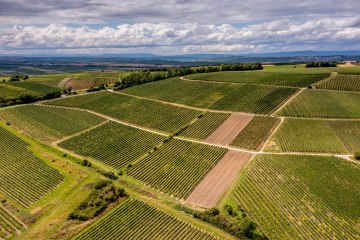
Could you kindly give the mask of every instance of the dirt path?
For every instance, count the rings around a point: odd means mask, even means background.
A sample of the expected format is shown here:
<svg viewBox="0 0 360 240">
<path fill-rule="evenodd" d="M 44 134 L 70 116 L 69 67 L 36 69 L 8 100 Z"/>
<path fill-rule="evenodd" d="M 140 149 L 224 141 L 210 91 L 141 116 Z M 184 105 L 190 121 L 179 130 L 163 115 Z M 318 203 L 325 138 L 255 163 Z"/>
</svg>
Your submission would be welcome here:
<svg viewBox="0 0 360 240">
<path fill-rule="evenodd" d="M 228 188 L 236 178 L 238 174 L 244 165 L 250 160 L 253 155 L 249 153 L 235 151 L 230 149 L 217 164 L 206 176 L 194 190 L 185 201 L 190 204 L 207 208 L 215 207 L 217 203 L 223 194 Z"/>
<path fill-rule="evenodd" d="M 274 116 L 275 114 L 279 112 L 290 102 L 305 90 L 305 88 L 302 88 L 294 94 L 283 103 L 278 109 L 273 112 L 270 116 Z"/>
<path fill-rule="evenodd" d="M 241 132 L 252 119 L 253 117 L 252 115 L 232 114 L 212 133 L 205 140 L 206 143 L 214 143 L 226 146 L 230 144 L 235 137 Z"/>
<path fill-rule="evenodd" d="M 111 120 L 104 120 L 104 121 L 100 123 L 83 130 L 74 134 L 70 135 L 55 141 L 50 144 L 53 146 L 55 146 L 62 142 L 74 137 L 81 135 L 81 134 L 92 130 L 105 124 L 109 122 Z"/>
</svg>

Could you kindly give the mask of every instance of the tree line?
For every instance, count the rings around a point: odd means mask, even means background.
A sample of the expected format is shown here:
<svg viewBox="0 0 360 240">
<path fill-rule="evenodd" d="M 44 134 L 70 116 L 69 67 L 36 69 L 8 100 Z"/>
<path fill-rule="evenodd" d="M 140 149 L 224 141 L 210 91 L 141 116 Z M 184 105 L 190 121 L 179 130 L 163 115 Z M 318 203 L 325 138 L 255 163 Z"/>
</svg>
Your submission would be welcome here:
<svg viewBox="0 0 360 240">
<path fill-rule="evenodd" d="M 135 85 L 139 85 L 145 83 L 157 81 L 169 78 L 183 76 L 192 74 L 203 73 L 217 72 L 224 71 L 241 71 L 262 70 L 263 68 L 262 63 L 237 63 L 235 64 L 223 64 L 216 66 L 211 66 L 189 67 L 176 67 L 157 69 L 150 69 L 136 72 L 132 72 L 121 77 L 119 81 L 115 83 L 114 91 Z"/>
<path fill-rule="evenodd" d="M 337 62 L 333 62 L 327 61 L 329 62 L 307 62 L 305 66 L 307 68 L 312 68 L 327 67 L 335 67 L 337 66 Z"/>
</svg>

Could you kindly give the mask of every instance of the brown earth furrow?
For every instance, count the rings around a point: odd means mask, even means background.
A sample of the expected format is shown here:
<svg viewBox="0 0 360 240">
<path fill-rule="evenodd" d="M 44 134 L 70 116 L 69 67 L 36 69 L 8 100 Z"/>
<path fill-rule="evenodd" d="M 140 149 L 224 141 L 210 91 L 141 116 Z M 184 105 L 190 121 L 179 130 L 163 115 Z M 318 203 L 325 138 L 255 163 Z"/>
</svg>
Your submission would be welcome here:
<svg viewBox="0 0 360 240">
<path fill-rule="evenodd" d="M 230 149 L 217 164 L 209 173 L 200 183 L 189 196 L 186 200 L 187 203 L 207 208 L 211 208 L 215 206 L 223 194 L 235 179 L 238 174 L 242 168 L 253 155 L 249 153 L 235 151 Z"/>
<path fill-rule="evenodd" d="M 205 142 L 223 145 L 229 145 L 232 141 L 246 126 L 251 120 L 253 117 L 252 115 L 236 114 L 231 114 L 213 133 L 209 135 L 205 141 Z"/>
</svg>

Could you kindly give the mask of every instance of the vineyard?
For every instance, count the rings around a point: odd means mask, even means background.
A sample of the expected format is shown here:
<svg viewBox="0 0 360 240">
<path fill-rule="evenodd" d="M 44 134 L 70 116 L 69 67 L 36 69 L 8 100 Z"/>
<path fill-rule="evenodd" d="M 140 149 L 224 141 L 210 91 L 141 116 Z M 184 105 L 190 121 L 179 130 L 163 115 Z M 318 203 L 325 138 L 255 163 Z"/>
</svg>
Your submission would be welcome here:
<svg viewBox="0 0 360 240">
<path fill-rule="evenodd" d="M 262 114 L 266 114 L 270 113 L 274 110 L 283 102 L 287 99 L 298 90 L 294 88 L 276 87 L 270 86 L 248 85 L 244 85 L 237 90 L 231 92 L 209 107 L 212 109 L 245 112 Z"/>
<path fill-rule="evenodd" d="M 126 93 L 165 101 L 178 103 L 196 107 L 202 107 L 206 108 L 228 94 L 240 88 L 243 84 L 215 83 L 205 83 L 201 82 L 180 80 L 179 78 L 172 78 L 170 79 L 149 83 L 142 85 L 140 85 L 122 90 Z"/>
<path fill-rule="evenodd" d="M 113 84 L 119 80 L 119 78 L 103 77 L 92 77 L 88 78 L 72 78 L 67 81 L 64 86 L 65 89 L 67 89 L 71 88 L 72 91 L 77 90 L 88 89 L 94 87 L 98 87 L 102 85 L 109 85 Z"/>
<path fill-rule="evenodd" d="M 270 117 L 254 116 L 253 118 L 246 126 L 236 137 L 231 143 L 230 145 L 235 146 L 241 148 L 252 150 L 259 150 L 260 148 L 269 136 L 280 120 L 276 118 Z"/>
<path fill-rule="evenodd" d="M 281 86 L 304 87 L 308 86 L 329 76 L 329 74 L 321 74 L 287 73 L 283 73 L 277 72 L 277 73 L 262 71 L 250 71 L 248 72 L 244 71 L 239 72 L 219 72 L 200 74 L 196 74 L 188 76 L 188 78 L 195 80 L 215 81 L 240 83 L 253 84 L 268 85 Z"/>
<path fill-rule="evenodd" d="M 335 153 L 353 153 L 360 150 L 360 121 L 330 120 L 327 121 L 323 120 L 299 119 L 286 119 L 275 134 L 273 138 L 273 146 L 268 146 L 268 150 L 276 150 L 276 147 L 282 151 L 289 152 L 293 151 L 298 152 L 312 152 Z"/>
<path fill-rule="evenodd" d="M 188 124 L 202 113 L 200 111 L 184 108 L 142 99 L 106 91 L 106 92 L 95 93 L 74 97 L 50 101 L 46 104 L 81 108 L 87 109 L 101 113 L 118 119 L 124 121 L 146 127 L 172 133 L 184 126 L 188 125 Z"/>
<path fill-rule="evenodd" d="M 45 95 L 54 92 L 58 92 L 62 90 L 56 87 L 44 84 L 34 82 L 26 81 L 22 81 L 20 82 L 13 82 L 5 83 L 16 87 L 22 88 L 33 92 L 35 92 Z"/>
<path fill-rule="evenodd" d="M 53 169 L 47 165 L 40 159 L 36 157 L 27 149 L 28 145 L 20 139 L 3 128 L 0 128 L 0 191 L 8 197 L 25 207 L 29 207 L 33 203 L 37 201 L 50 191 L 60 184 L 63 180 L 63 176 L 58 171 Z"/>
<path fill-rule="evenodd" d="M 180 133 L 180 136 L 197 139 L 200 140 L 204 140 L 208 136 L 223 122 L 231 115 L 229 114 L 228 114 L 208 112 L 204 116 L 200 118 L 194 123 Z"/>
<path fill-rule="evenodd" d="M 30 76 L 28 81 L 41 83 L 49 85 L 56 87 L 58 86 L 59 82 L 70 75 L 69 73 L 63 73 L 61 74 L 50 74 L 38 75 L 34 75 Z"/>
<path fill-rule="evenodd" d="M 99 123 L 105 120 L 100 117 L 83 111 L 61 108 L 50 107 L 41 105 L 24 105 L 17 107 L 1 110 L 0 118 L 4 121 L 9 122 L 26 133 L 43 141 L 48 142 L 54 141 L 81 131 Z"/>
<path fill-rule="evenodd" d="M 17 235 L 21 233 L 24 229 L 24 226 L 22 225 L 16 220 L 0 205 L 0 239 L 3 238 L 7 238 L 14 234 Z"/>
<path fill-rule="evenodd" d="M 197 228 L 166 213 L 155 207 L 138 200 L 130 199 L 122 203 L 113 211 L 108 215 L 93 225 L 75 239 L 81 240 L 114 239 L 185 239 L 207 239 L 216 239 L 215 237 Z"/>
<path fill-rule="evenodd" d="M 157 189 L 171 194 L 179 198 L 185 198 L 205 176 L 210 171 L 226 152 L 226 149 L 177 139 L 172 139 L 167 143 L 148 157 L 136 164 L 128 171 L 128 175 L 144 182 Z"/>
<path fill-rule="evenodd" d="M 318 85 L 316 85 L 316 88 L 325 89 L 335 90 L 350 91 L 360 92 L 360 75 L 335 75 L 337 76 L 331 78 L 327 81 L 323 82 Z"/>
<path fill-rule="evenodd" d="M 360 229 L 358 222 L 360 218 L 360 200 L 357 196 L 360 188 L 360 169 L 358 165 L 333 157 L 305 156 L 275 155 L 259 155 L 250 165 L 234 192 L 231 198 L 244 209 L 248 214 L 260 227 L 259 229 L 271 239 L 359 239 Z"/>
<path fill-rule="evenodd" d="M 282 116 L 306 117 L 329 118 L 360 118 L 360 109 L 358 104 L 360 101 L 360 93 L 350 92 L 335 91 L 317 90 L 305 90 L 289 103 L 286 107 L 281 110 L 278 114 Z"/>
<path fill-rule="evenodd" d="M 72 151 L 76 153 L 87 157 L 91 157 L 117 169 L 120 169 L 143 156 L 152 149 L 163 141 L 165 137 L 163 136 L 120 124 L 111 122 L 105 124 L 60 143 L 59 146 Z"/>
</svg>

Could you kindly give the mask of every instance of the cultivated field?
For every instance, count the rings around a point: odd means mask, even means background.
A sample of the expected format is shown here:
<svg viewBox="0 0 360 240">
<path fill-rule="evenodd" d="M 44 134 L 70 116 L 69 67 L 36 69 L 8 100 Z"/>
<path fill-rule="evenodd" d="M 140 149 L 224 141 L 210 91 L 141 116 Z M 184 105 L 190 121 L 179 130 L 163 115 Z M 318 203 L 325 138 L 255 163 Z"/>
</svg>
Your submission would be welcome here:
<svg viewBox="0 0 360 240">
<path fill-rule="evenodd" d="M 231 114 L 216 130 L 205 139 L 205 142 L 214 144 L 225 145 L 229 145 L 232 141 L 246 126 L 252 119 L 254 117 L 251 115 L 235 114 Z"/>
<path fill-rule="evenodd" d="M 20 223 L 3 208 L 0 203 L 0 238 L 7 238 L 12 236 L 10 235 L 20 235 L 23 230 L 25 229 L 23 225 Z"/>
<path fill-rule="evenodd" d="M 28 144 L 23 141 L 5 129 L 0 127 L 0 192 L 2 193 L 14 201 L 25 207 L 28 207 L 37 201 L 57 186 L 63 181 L 63 176 L 56 170 L 45 164 L 42 160 L 35 156 L 32 152 L 28 150 Z"/>
<path fill-rule="evenodd" d="M 110 122 L 74 137 L 63 141 L 58 145 L 64 148 L 86 157 L 91 157 L 112 167 L 118 169 L 125 167 L 128 164 L 137 160 L 163 141 L 164 136 L 152 133 L 131 127 L 116 123 Z"/>
<path fill-rule="evenodd" d="M 138 200 L 130 199 L 122 203 L 113 211 L 108 215 L 92 226 L 75 239 L 81 240 L 100 239 L 180 239 L 190 239 L 216 239 L 215 237 L 162 211 L 155 207 Z"/>
<path fill-rule="evenodd" d="M 245 127 L 233 140 L 229 145 L 234 146 L 241 148 L 252 150 L 259 150 L 260 148 L 280 121 L 279 119 L 273 117 L 255 116 L 252 119 Z"/>
<path fill-rule="evenodd" d="M 249 85 L 244 85 L 238 89 L 231 92 L 209 107 L 212 109 L 232 111 L 253 113 L 262 114 L 269 114 L 277 108 L 293 94 L 299 90 L 295 88 L 277 87 L 271 86 Z"/>
<path fill-rule="evenodd" d="M 167 143 L 148 157 L 136 164 L 128 171 L 128 175 L 140 180 L 161 191 L 163 191 L 173 195 L 179 198 L 183 198 L 187 196 L 206 175 L 217 163 L 225 153 L 227 149 L 176 139 L 172 139 Z"/>
<path fill-rule="evenodd" d="M 197 139 L 199 140 L 203 140 L 207 137 L 225 121 L 230 115 L 231 114 L 219 113 L 209 112 L 200 118 L 179 134 L 180 136 Z"/>
<path fill-rule="evenodd" d="M 278 114 L 282 116 L 304 117 L 331 118 L 360 118 L 360 110 L 359 106 L 360 98 L 360 93 L 352 92 L 335 91 L 317 90 L 304 90 L 301 94 L 291 101 L 286 107 L 281 110 Z"/>
<path fill-rule="evenodd" d="M 359 196 L 360 170 L 359 165 L 334 157 L 304 156 L 274 155 L 260 155 L 252 162 L 234 191 L 232 199 L 244 209 L 260 226 L 260 230 L 271 239 L 358 239 L 360 232 L 359 220 L 360 216 L 360 200 Z"/>
<path fill-rule="evenodd" d="M 235 179 L 240 171 L 244 166 L 248 162 L 253 155 L 249 153 L 240 152 L 232 150 L 229 150 L 218 163 L 206 176 L 187 198 L 186 201 L 187 203 L 204 207 L 209 208 L 215 207 L 217 203 L 223 194 L 228 188 Z"/>
<path fill-rule="evenodd" d="M 329 76 L 328 74 L 306 74 L 302 73 L 298 74 L 294 73 L 275 73 L 263 71 L 244 71 L 238 72 L 219 72 L 200 74 L 189 75 L 188 77 L 189 79 L 210 81 L 243 83 L 250 84 L 271 85 L 280 86 L 305 87 L 325 78 Z"/>
<path fill-rule="evenodd" d="M 360 121 L 330 120 L 293 119 L 286 119 L 274 136 L 267 149 L 268 151 L 279 150 L 287 152 L 313 152 L 336 153 L 353 153 L 360 150 Z"/>
<path fill-rule="evenodd" d="M 184 126 L 188 125 L 188 124 L 202 113 L 200 111 L 184 108 L 137 98 L 116 93 L 107 92 L 92 93 L 76 97 L 71 97 L 63 99 L 58 99 L 50 101 L 46 104 L 59 106 L 72 107 L 86 109 L 101 113 L 118 119 L 124 121 L 146 127 L 155 129 L 166 132 L 174 132 Z"/>
<path fill-rule="evenodd" d="M 82 111 L 48 106 L 44 105 L 24 105 L 16 107 L 0 110 L 0 119 L 13 125 L 18 129 L 34 137 L 46 142 L 51 142 L 84 130 L 102 122 L 106 120 L 93 114 Z"/>
<path fill-rule="evenodd" d="M 123 92 L 135 95 L 140 96 L 171 102 L 183 104 L 196 107 L 208 108 L 213 104 L 228 94 L 240 88 L 242 84 L 214 83 L 205 83 L 201 82 L 180 80 L 179 78 L 173 78 L 167 79 L 161 81 L 153 82 L 129 88 L 122 90 Z"/>
<path fill-rule="evenodd" d="M 325 81 L 317 85 L 316 84 L 316 88 L 325 89 L 335 90 L 350 91 L 360 92 L 360 75 L 336 75 L 335 77 L 331 77 L 328 81 Z"/>
</svg>

